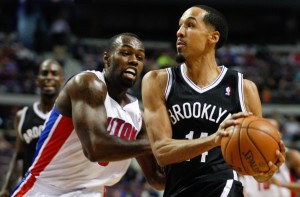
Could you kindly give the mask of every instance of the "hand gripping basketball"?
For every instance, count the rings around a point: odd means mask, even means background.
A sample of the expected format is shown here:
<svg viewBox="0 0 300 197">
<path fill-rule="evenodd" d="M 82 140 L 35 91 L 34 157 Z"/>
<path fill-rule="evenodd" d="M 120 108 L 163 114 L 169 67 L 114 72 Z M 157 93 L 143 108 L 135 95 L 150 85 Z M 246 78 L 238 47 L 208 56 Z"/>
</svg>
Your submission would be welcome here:
<svg viewBox="0 0 300 197">
<path fill-rule="evenodd" d="M 275 126 L 270 123 L 267 119 L 257 117 L 253 115 L 251 116 L 245 117 L 237 119 L 238 123 L 237 125 L 229 127 L 225 130 L 229 133 L 229 137 L 223 137 L 221 141 L 221 149 L 224 159 L 228 165 L 241 174 L 246 175 L 256 175 L 263 172 L 268 172 L 270 169 L 268 164 L 270 160 L 275 164 L 277 161 L 276 150 L 280 150 L 280 140 L 281 140 L 279 132 Z"/>
</svg>

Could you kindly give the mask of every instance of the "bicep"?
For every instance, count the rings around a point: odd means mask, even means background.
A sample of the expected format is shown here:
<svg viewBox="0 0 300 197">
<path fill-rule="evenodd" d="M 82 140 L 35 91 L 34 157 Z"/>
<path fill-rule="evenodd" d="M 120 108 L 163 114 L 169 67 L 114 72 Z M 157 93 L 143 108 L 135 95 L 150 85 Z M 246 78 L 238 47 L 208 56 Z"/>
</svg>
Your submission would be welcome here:
<svg viewBox="0 0 300 197">
<path fill-rule="evenodd" d="M 163 92 L 161 87 L 165 85 L 160 84 L 161 81 L 155 76 L 149 74 L 144 77 L 142 85 L 142 97 L 144 105 L 144 115 L 147 131 L 150 141 L 157 141 L 161 140 L 165 138 L 171 138 L 172 136 L 170 119 L 165 105 L 165 101 Z"/>
<path fill-rule="evenodd" d="M 80 140 L 84 146 L 88 146 L 92 144 L 92 140 L 99 137 L 99 135 L 105 135 L 106 128 L 107 118 L 104 102 L 106 97 L 107 91 L 106 87 L 104 83 L 98 80 L 92 75 L 91 76 L 87 75 L 73 81 L 67 89 L 71 104 L 71 111 L 73 124 L 76 132 Z"/>
<path fill-rule="evenodd" d="M 247 111 L 251 112 L 255 115 L 259 117 L 262 117 L 262 109 L 260 97 L 258 92 L 257 87 L 252 81 L 244 79 L 244 95 L 245 103 Z"/>
</svg>

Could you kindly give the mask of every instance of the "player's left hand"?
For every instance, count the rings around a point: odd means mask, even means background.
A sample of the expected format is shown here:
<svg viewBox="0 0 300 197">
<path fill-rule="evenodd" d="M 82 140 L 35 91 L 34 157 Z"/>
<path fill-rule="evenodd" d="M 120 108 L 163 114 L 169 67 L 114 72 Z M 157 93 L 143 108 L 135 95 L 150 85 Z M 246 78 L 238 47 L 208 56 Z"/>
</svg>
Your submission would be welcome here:
<svg viewBox="0 0 300 197">
<path fill-rule="evenodd" d="M 260 174 L 253 176 L 258 182 L 264 182 L 270 180 L 273 175 L 285 161 L 286 153 L 286 149 L 284 144 L 282 140 L 281 139 L 279 146 L 280 144 L 280 150 L 278 150 L 276 151 L 276 155 L 278 159 L 276 163 L 274 164 L 273 162 L 269 161 L 268 166 L 269 164 L 269 171 L 267 172 L 261 172 Z"/>
<path fill-rule="evenodd" d="M 227 129 L 228 128 L 232 126 L 237 125 L 238 123 L 237 119 L 244 117 L 246 117 L 252 115 L 252 113 L 250 112 L 240 112 L 233 114 L 225 119 L 219 126 L 219 127 L 217 131 L 214 135 L 214 141 L 217 146 L 219 146 L 221 145 L 221 141 L 222 137 L 226 137 L 229 136 Z"/>
</svg>

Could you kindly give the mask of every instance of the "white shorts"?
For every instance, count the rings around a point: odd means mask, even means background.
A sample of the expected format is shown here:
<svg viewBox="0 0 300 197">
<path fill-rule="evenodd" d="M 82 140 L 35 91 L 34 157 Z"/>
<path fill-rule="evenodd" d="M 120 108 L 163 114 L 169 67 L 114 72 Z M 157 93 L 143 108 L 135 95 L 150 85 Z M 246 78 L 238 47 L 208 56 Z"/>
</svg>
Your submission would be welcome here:
<svg viewBox="0 0 300 197">
<path fill-rule="evenodd" d="M 20 196 L 24 197 L 105 197 L 105 188 L 104 186 L 100 188 L 99 187 L 95 188 L 85 188 L 72 191 L 60 191 L 56 189 L 49 185 L 46 186 L 46 184 L 42 184 L 38 181 L 36 181 L 32 187 L 28 190 L 20 193 L 24 194 Z M 11 195 L 19 197 L 20 195 Z M 14 194 L 18 193 L 18 191 L 15 191 Z"/>
</svg>

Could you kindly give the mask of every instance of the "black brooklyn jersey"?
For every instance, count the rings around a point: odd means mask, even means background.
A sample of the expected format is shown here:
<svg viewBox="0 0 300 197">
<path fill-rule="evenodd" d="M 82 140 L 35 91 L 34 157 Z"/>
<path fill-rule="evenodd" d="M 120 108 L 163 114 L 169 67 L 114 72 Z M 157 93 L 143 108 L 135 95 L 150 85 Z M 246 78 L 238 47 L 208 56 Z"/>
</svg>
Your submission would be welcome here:
<svg viewBox="0 0 300 197">
<path fill-rule="evenodd" d="M 242 74 L 221 65 L 221 72 L 217 79 L 211 84 L 205 88 L 201 88 L 195 85 L 187 76 L 185 72 L 185 64 L 175 67 L 167 68 L 168 76 L 168 81 L 165 94 L 167 107 L 172 125 L 172 134 L 174 139 L 194 139 L 211 135 L 216 132 L 221 122 L 231 114 L 245 110 L 243 95 L 243 78 Z M 167 175 L 167 184 L 164 196 L 174 196 L 172 194 L 186 189 L 192 184 L 209 174 L 213 176 L 213 174 L 222 170 L 232 170 L 226 165 L 221 153 L 220 146 L 213 149 L 187 161 L 166 166 L 165 171 Z M 217 179 L 219 178 L 225 180 L 227 179 L 234 179 L 232 172 L 229 176 L 223 174 L 213 178 Z"/>
<path fill-rule="evenodd" d="M 24 143 L 23 156 L 23 175 L 24 175 L 30 166 L 36 149 L 36 145 L 39 137 L 43 128 L 43 126 L 48 114 L 45 114 L 38 109 L 39 102 L 35 102 L 32 106 L 23 108 L 21 114 L 22 112 L 21 117 L 18 127 L 19 136 Z"/>
</svg>

